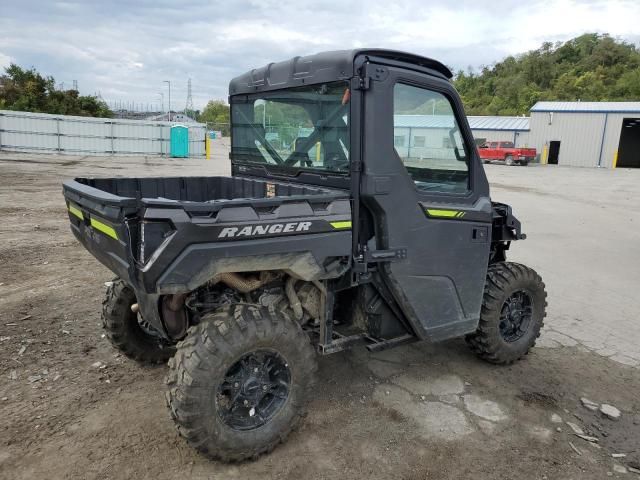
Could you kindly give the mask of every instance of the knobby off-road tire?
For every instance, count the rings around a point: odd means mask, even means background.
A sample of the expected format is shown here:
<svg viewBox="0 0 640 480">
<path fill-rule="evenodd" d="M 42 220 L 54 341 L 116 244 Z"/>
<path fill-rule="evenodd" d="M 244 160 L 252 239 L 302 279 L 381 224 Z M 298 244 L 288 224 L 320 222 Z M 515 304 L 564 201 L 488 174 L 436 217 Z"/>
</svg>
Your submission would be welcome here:
<svg viewBox="0 0 640 480">
<path fill-rule="evenodd" d="M 316 355 L 307 335 L 285 310 L 237 303 L 204 316 L 201 323 L 190 328 L 185 339 L 178 344 L 176 355 L 169 362 L 166 399 L 168 407 L 180 433 L 189 444 L 208 457 L 225 461 L 238 461 L 255 458 L 270 451 L 287 437 L 299 423 L 305 412 L 306 404 L 314 384 L 317 367 Z M 281 384 L 290 383 L 285 396 L 285 386 L 281 387 L 279 406 L 268 415 L 258 406 L 267 404 L 270 397 L 266 396 L 247 405 L 245 394 L 256 380 L 241 374 L 247 370 L 264 372 L 263 367 L 252 361 L 262 355 L 269 355 L 281 361 L 277 371 L 274 367 L 265 376 L 288 370 L 285 380 L 279 379 Z M 230 423 L 233 415 L 243 418 L 248 422 L 264 414 L 266 421 L 256 420 L 260 425 L 244 429 Z M 266 383 L 259 383 L 254 391 L 267 390 Z M 265 378 L 256 373 L 260 382 Z M 247 369 L 242 368 L 247 364 L 252 366 Z M 234 411 L 233 404 L 239 405 Z"/>
<path fill-rule="evenodd" d="M 468 345 L 480 358 L 495 364 L 510 364 L 526 355 L 535 344 L 542 328 L 547 306 L 545 286 L 540 276 L 532 269 L 520 264 L 508 262 L 502 262 L 489 266 L 487 275 L 479 324 L 476 331 L 466 337 Z"/>
<path fill-rule="evenodd" d="M 107 337 L 114 346 L 127 356 L 141 363 L 150 364 L 164 363 L 175 353 L 175 349 L 172 345 L 160 338 L 144 330 L 139 323 L 137 314 L 131 311 L 131 307 L 136 301 L 135 293 L 131 287 L 121 279 L 115 279 L 107 288 L 106 296 L 103 302 L 102 315 L 102 323 Z"/>
</svg>

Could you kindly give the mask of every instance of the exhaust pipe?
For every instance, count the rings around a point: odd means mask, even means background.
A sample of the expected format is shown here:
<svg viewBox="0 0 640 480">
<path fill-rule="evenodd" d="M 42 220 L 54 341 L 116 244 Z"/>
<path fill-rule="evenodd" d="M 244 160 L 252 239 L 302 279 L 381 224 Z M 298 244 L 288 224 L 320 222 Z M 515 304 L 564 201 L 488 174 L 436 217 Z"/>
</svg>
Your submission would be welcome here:
<svg viewBox="0 0 640 480">
<path fill-rule="evenodd" d="M 184 293 L 180 294 L 168 295 L 162 298 L 162 314 L 166 330 L 170 337 L 176 339 L 183 337 L 188 328 L 188 324 L 184 303 L 188 293 Z"/>
<path fill-rule="evenodd" d="M 263 286 L 272 280 L 273 276 L 268 272 L 261 272 L 259 278 L 251 277 L 245 277 L 236 273 L 227 272 L 214 275 L 211 281 L 214 284 L 221 282 L 234 289 L 242 293 L 248 293 Z"/>
<path fill-rule="evenodd" d="M 301 321 L 303 317 L 303 308 L 301 304 L 300 300 L 295 290 L 295 284 L 298 280 L 290 276 L 286 281 L 285 288 L 285 292 L 286 294 L 295 317 L 297 321 Z"/>
</svg>

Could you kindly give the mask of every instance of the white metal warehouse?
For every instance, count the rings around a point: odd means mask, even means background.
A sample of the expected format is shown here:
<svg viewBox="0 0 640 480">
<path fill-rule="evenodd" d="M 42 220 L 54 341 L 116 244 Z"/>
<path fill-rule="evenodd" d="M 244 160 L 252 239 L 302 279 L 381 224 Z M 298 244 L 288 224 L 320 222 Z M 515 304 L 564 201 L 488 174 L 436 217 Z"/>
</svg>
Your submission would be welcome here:
<svg viewBox="0 0 640 480">
<path fill-rule="evenodd" d="M 449 132 L 453 125 L 453 118 L 449 115 L 394 115 L 394 144 L 399 153 L 404 156 L 427 157 L 437 151 L 448 148 Z M 529 138 L 529 117 L 468 116 L 468 120 L 474 137 L 479 144 L 485 141 L 509 141 L 514 142 L 516 146 L 528 146 Z"/>
<path fill-rule="evenodd" d="M 613 168 L 620 167 L 631 167 L 640 168 L 640 102 L 538 102 L 531 108 L 530 133 L 530 146 L 535 147 L 542 155 L 542 163 L 576 166 Z"/>
<path fill-rule="evenodd" d="M 474 137 L 479 144 L 483 139 L 486 141 L 510 141 L 514 143 L 516 147 L 525 147 L 529 146 L 530 129 L 530 117 L 496 116 L 469 116 L 468 121 Z"/>
</svg>

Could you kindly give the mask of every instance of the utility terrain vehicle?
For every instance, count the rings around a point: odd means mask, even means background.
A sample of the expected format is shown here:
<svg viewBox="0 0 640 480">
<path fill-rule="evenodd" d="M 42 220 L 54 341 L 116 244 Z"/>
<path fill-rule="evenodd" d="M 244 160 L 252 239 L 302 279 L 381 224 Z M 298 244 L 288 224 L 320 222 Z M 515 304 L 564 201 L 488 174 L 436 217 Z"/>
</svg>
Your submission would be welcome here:
<svg viewBox="0 0 640 480">
<path fill-rule="evenodd" d="M 166 399 L 177 428 L 190 444 L 210 457 L 229 461 L 256 457 L 280 443 L 299 422 L 313 390 L 317 357 L 361 344 L 373 352 L 417 340 L 439 341 L 463 335 L 479 357 L 497 364 L 511 363 L 526 354 L 538 336 L 545 316 L 546 296 L 541 278 L 529 267 L 505 261 L 510 242 L 526 237 L 508 205 L 490 202 L 488 182 L 448 68 L 435 60 L 397 51 L 363 49 L 322 53 L 267 65 L 235 78 L 230 82 L 232 177 L 129 178 L 78 178 L 63 185 L 73 233 L 87 249 L 118 276 L 107 289 L 102 316 L 108 338 L 124 353 L 143 362 L 169 362 Z M 419 115 L 425 127 L 418 133 L 402 126 L 406 115 Z"/>
</svg>

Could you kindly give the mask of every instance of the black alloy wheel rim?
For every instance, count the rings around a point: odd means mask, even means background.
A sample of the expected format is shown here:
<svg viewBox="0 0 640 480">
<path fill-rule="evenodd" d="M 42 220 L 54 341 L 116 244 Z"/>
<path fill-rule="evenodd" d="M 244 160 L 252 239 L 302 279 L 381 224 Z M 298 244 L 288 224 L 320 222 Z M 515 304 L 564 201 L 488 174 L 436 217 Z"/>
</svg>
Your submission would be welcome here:
<svg viewBox="0 0 640 480">
<path fill-rule="evenodd" d="M 532 322 L 533 308 L 533 301 L 530 295 L 523 290 L 518 290 L 511 294 L 504 302 L 501 312 L 499 328 L 501 337 L 507 342 L 511 343 L 516 341 L 523 337 L 527 332 Z"/>
<path fill-rule="evenodd" d="M 266 350 L 259 350 L 246 354 L 231 366 L 226 373 L 223 382 L 219 385 L 216 397 L 217 411 L 220 418 L 226 425 L 235 430 L 251 430 L 262 427 L 276 415 L 286 403 L 291 389 L 291 374 L 288 364 L 277 352 Z"/>
</svg>

